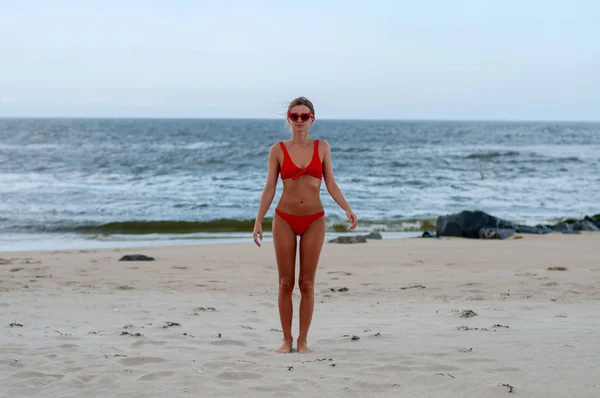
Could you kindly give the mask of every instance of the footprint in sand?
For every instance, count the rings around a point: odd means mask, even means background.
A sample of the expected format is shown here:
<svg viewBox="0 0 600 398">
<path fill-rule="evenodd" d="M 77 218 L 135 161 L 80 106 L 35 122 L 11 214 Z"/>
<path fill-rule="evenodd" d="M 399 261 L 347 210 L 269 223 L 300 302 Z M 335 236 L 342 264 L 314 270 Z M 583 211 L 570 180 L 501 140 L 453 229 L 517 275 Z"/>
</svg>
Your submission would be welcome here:
<svg viewBox="0 0 600 398">
<path fill-rule="evenodd" d="M 233 365 L 231 364 L 233 363 L 222 361 L 218 362 L 209 362 L 203 363 L 203 365 L 202 366 L 206 368 L 215 370 L 216 369 L 229 368 Z"/>
<path fill-rule="evenodd" d="M 25 371 L 17 373 L 12 375 L 13 378 L 22 379 L 34 379 L 32 378 L 38 379 L 34 382 L 36 386 L 40 386 L 40 385 L 53 383 L 64 378 L 64 374 L 48 374 L 40 372 L 30 371 Z"/>
<path fill-rule="evenodd" d="M 413 368 L 409 366 L 397 365 L 390 365 L 386 366 L 375 367 L 367 369 L 366 370 L 366 371 L 376 373 L 385 372 L 389 373 L 406 372 L 410 372 L 414 369 Z"/>
<path fill-rule="evenodd" d="M 471 301 L 481 301 L 485 300 L 485 297 L 481 295 L 476 295 L 474 296 L 470 296 L 466 297 L 466 300 Z"/>
<path fill-rule="evenodd" d="M 524 273 L 515 273 L 515 276 L 537 276 L 537 274 L 535 273 L 526 272 Z"/>
<path fill-rule="evenodd" d="M 485 293 L 487 292 L 479 289 L 462 289 L 461 292 L 470 293 Z"/>
<path fill-rule="evenodd" d="M 157 357 L 132 357 L 130 358 L 126 358 L 119 360 L 120 363 L 127 366 L 137 366 L 147 364 L 158 363 L 162 363 L 166 362 L 166 359 Z"/>
<path fill-rule="evenodd" d="M 263 358 L 267 356 L 267 354 L 263 352 L 254 351 L 250 351 L 245 353 L 246 356 L 255 359 L 259 359 Z"/>
<path fill-rule="evenodd" d="M 491 374 L 497 374 L 498 372 L 503 373 L 518 373 L 522 372 L 522 369 L 514 367 L 503 367 L 499 368 L 481 368 L 481 370 L 488 372 Z"/>
<path fill-rule="evenodd" d="M 80 372 L 85 370 L 85 368 L 83 367 L 67 367 L 62 369 L 62 371 L 66 373 L 64 374 L 76 374 Z"/>
<path fill-rule="evenodd" d="M 248 387 L 248 391 L 252 391 L 257 393 L 256 396 L 266 396 L 265 393 L 271 393 L 272 396 L 279 396 L 276 394 L 281 394 L 282 390 L 288 393 L 296 391 L 301 392 L 300 388 L 295 385 L 291 384 L 280 384 L 278 385 L 270 386 L 266 385 L 252 386 Z M 307 380 L 303 379 L 299 381 L 303 384 L 307 382 Z"/>
<path fill-rule="evenodd" d="M 223 380 L 235 381 L 248 380 L 255 380 L 259 379 L 263 376 L 257 373 L 245 372 L 223 372 L 216 376 L 218 379 Z"/>
<path fill-rule="evenodd" d="M 585 290 L 595 290 L 595 289 L 594 285 L 583 284 L 575 283 L 566 283 L 566 285 L 571 286 L 575 288 L 579 288 Z"/>
<path fill-rule="evenodd" d="M 63 344 L 56 347 L 65 350 L 75 350 L 79 349 L 79 346 L 74 344 Z"/>
<path fill-rule="evenodd" d="M 553 281 L 551 282 L 544 283 L 541 285 L 546 286 L 557 286 L 558 284 L 558 283 Z"/>
<path fill-rule="evenodd" d="M 81 376 L 77 376 L 76 379 L 79 383 L 84 384 L 88 384 L 93 381 L 100 377 L 99 375 L 79 375 Z"/>
<path fill-rule="evenodd" d="M 25 366 L 20 360 L 16 359 L 8 358 L 9 359 L 0 360 L 0 368 L 7 367 L 17 368 L 21 369 Z"/>
<path fill-rule="evenodd" d="M 435 372 L 443 372 L 458 371 L 461 369 L 460 368 L 453 366 L 443 365 L 439 364 L 435 364 L 433 365 L 426 365 L 419 368 L 417 369 L 419 370 Z M 412 370 L 416 370 L 414 368 L 414 366 Z"/>
<path fill-rule="evenodd" d="M 230 340 L 217 340 L 210 343 L 213 345 L 220 346 L 240 346 L 244 347 L 248 344 L 242 341 Z"/>
<path fill-rule="evenodd" d="M 132 348 L 138 348 L 147 345 L 159 346 L 163 346 L 167 344 L 167 342 L 165 341 L 146 341 L 143 340 L 136 342 L 131 345 Z"/>
<path fill-rule="evenodd" d="M 493 363 L 497 362 L 497 360 L 489 358 L 462 358 L 457 360 L 458 362 L 467 363 Z"/>
<path fill-rule="evenodd" d="M 145 375 L 137 379 L 137 380 L 142 381 L 154 381 L 159 380 L 163 378 L 173 376 L 175 372 L 167 371 L 162 371 L 158 372 L 153 372 Z"/>
</svg>

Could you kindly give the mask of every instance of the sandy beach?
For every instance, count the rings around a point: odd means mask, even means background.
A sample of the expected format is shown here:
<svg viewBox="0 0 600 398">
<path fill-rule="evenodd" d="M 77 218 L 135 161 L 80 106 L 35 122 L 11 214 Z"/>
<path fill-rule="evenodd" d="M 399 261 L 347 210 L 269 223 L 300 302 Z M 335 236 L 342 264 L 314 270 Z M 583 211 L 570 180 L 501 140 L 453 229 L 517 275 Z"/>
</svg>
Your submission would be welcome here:
<svg viewBox="0 0 600 398">
<path fill-rule="evenodd" d="M 325 243 L 317 276 L 315 312 L 309 340 L 312 354 L 275 354 L 281 338 L 277 306 L 277 275 L 272 244 L 266 241 L 260 249 L 249 243 L 119 249 L 0 253 L 0 396 L 5 397 L 331 397 L 600 397 L 600 260 L 598 256 L 600 233 L 585 233 L 581 235 L 525 235 L 509 240 L 425 239 L 390 239 L 350 245 Z M 156 261 L 118 262 L 125 254 L 142 254 L 154 257 Z M 300 299 L 297 286 L 294 301 L 296 311 Z"/>
</svg>

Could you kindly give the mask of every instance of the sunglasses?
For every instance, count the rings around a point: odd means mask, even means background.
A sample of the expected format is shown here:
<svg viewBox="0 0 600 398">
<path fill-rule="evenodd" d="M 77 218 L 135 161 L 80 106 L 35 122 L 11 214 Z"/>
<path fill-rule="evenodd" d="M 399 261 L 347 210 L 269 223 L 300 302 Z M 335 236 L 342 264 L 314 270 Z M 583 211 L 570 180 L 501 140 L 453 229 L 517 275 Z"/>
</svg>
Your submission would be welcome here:
<svg viewBox="0 0 600 398">
<path fill-rule="evenodd" d="M 295 122 L 299 120 L 300 119 L 304 122 L 309 121 L 313 116 L 313 114 L 311 113 L 296 113 L 288 112 L 288 118 L 293 121 Z"/>
</svg>

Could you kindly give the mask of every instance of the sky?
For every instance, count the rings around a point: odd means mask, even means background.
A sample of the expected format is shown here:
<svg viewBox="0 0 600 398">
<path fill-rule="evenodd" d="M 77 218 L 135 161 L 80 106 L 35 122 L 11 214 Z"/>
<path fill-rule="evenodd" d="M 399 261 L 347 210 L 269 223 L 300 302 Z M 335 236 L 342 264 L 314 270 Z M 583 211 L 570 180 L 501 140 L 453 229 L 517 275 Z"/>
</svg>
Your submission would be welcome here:
<svg viewBox="0 0 600 398">
<path fill-rule="evenodd" d="M 314 102 L 316 118 L 330 119 L 525 120 L 600 120 L 600 2 L 593 0 L 510 0 L 500 1 L 472 0 L 272 1 L 189 1 L 181 0 L 159 1 L 80 1 L 0 1 L 0 117 L 118 117 L 281 118 L 293 97 L 306 96 Z"/>
</svg>

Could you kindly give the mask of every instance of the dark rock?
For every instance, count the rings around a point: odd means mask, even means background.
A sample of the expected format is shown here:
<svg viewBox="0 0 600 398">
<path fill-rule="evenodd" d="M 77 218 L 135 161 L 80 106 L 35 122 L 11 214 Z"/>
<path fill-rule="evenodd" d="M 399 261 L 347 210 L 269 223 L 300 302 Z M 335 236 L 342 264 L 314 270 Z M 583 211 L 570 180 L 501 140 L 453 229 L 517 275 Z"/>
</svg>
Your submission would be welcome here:
<svg viewBox="0 0 600 398">
<path fill-rule="evenodd" d="M 546 226 L 542 225 L 537 225 L 534 227 L 523 225 L 517 225 L 514 230 L 518 233 L 540 234 L 545 234 L 550 233 L 553 231 L 551 229 Z"/>
<path fill-rule="evenodd" d="M 586 221 L 590 222 L 600 229 L 600 219 L 597 219 L 587 216 L 583 219 Z"/>
<path fill-rule="evenodd" d="M 584 219 L 579 221 L 578 221 L 572 225 L 573 230 L 578 231 L 596 231 L 594 232 L 600 231 L 600 228 L 599 228 L 592 222 L 588 220 Z"/>
<path fill-rule="evenodd" d="M 461 211 L 463 212 L 438 217 L 436 227 L 437 236 L 451 236 L 471 238 L 479 238 L 479 231 L 483 228 L 506 229 L 514 229 L 516 225 L 512 222 L 500 219 L 481 211 Z"/>
<path fill-rule="evenodd" d="M 407 286 L 399 288 L 402 290 L 411 289 L 415 288 L 422 289 L 427 288 L 423 285 L 414 285 L 410 286 Z"/>
<path fill-rule="evenodd" d="M 427 230 L 420 236 L 423 238 L 434 238 L 436 237 L 435 233 Z"/>
<path fill-rule="evenodd" d="M 327 242 L 331 243 L 350 244 L 357 243 L 366 243 L 367 239 L 363 236 L 339 236 L 339 237 L 332 239 Z"/>
<path fill-rule="evenodd" d="M 366 243 L 368 238 L 369 239 L 382 240 L 382 235 L 377 232 L 372 232 L 367 235 L 357 236 L 342 236 L 329 240 L 329 243 L 340 243 L 344 244 L 361 243 Z"/>
<path fill-rule="evenodd" d="M 382 239 L 382 235 L 378 232 L 372 232 L 367 235 L 365 235 L 363 236 L 367 239 L 380 240 Z"/>
<path fill-rule="evenodd" d="M 118 260 L 120 261 L 154 261 L 154 258 L 139 254 L 135 254 L 133 255 L 125 255 Z"/>
<path fill-rule="evenodd" d="M 473 317 L 477 315 L 474 311 L 470 310 L 464 310 L 461 314 L 461 318 L 466 318 Z"/>
<path fill-rule="evenodd" d="M 515 234 L 515 229 L 498 229 L 486 228 L 482 228 L 479 232 L 479 239 L 507 239 Z"/>
<path fill-rule="evenodd" d="M 539 224 L 534 227 L 540 230 L 545 232 L 541 232 L 543 233 L 551 233 L 552 231 L 552 226 L 547 224 Z"/>
<path fill-rule="evenodd" d="M 563 221 L 551 227 L 554 232 L 558 232 L 567 233 L 573 232 L 573 228 L 572 228 L 571 224 L 568 223 Z"/>
</svg>

